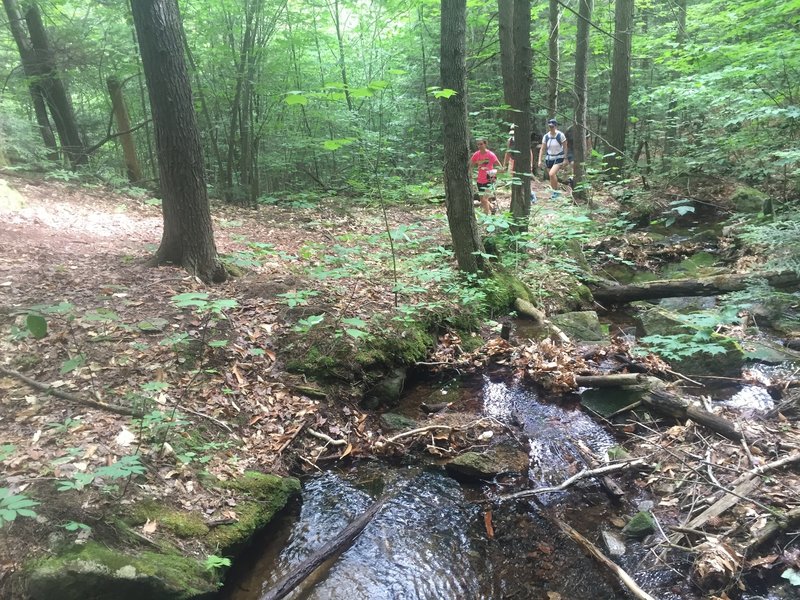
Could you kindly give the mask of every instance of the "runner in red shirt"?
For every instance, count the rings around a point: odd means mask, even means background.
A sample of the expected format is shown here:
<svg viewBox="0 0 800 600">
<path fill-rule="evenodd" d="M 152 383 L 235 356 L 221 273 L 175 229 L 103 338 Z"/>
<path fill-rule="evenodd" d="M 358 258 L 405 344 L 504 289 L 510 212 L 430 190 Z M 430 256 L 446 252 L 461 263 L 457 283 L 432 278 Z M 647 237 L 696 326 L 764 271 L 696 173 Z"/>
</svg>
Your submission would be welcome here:
<svg viewBox="0 0 800 600">
<path fill-rule="evenodd" d="M 476 180 L 479 197 L 482 209 L 487 214 L 492 214 L 492 208 L 488 198 L 494 184 L 497 168 L 502 166 L 497 156 L 492 151 L 488 150 L 487 140 L 482 138 L 477 141 L 478 149 L 472 156 L 470 160 L 469 170 L 470 178 L 472 177 L 473 166 L 478 165 L 478 171 Z"/>
</svg>

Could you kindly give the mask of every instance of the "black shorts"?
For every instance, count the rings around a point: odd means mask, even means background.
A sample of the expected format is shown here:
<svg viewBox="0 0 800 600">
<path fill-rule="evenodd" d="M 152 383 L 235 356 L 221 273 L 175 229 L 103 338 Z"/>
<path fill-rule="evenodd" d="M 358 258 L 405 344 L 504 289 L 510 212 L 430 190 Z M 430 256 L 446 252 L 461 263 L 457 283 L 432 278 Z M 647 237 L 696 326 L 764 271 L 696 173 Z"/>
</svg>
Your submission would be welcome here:
<svg viewBox="0 0 800 600">
<path fill-rule="evenodd" d="M 552 167 L 556 164 L 562 164 L 564 161 L 564 157 L 559 157 L 561 158 L 548 159 L 547 158 L 545 162 L 547 169 L 553 168 Z"/>
<path fill-rule="evenodd" d="M 480 183 L 476 182 L 477 188 L 479 192 L 483 191 L 490 190 L 492 185 L 494 185 L 494 181 L 491 181 L 491 180 L 484 183 Z"/>
</svg>

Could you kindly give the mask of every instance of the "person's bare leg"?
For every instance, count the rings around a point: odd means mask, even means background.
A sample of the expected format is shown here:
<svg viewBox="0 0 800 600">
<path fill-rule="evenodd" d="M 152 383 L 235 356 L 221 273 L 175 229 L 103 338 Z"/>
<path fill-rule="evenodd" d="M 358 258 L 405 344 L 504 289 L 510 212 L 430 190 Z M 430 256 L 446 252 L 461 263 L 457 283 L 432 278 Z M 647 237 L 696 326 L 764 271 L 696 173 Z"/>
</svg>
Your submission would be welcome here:
<svg viewBox="0 0 800 600">
<path fill-rule="evenodd" d="M 559 185 L 558 181 L 557 174 L 561 168 L 562 164 L 558 163 L 553 165 L 549 172 L 549 179 L 551 188 L 556 191 L 559 189 Z"/>
<path fill-rule="evenodd" d="M 481 206 L 485 214 L 489 215 L 492 211 L 491 210 L 491 206 L 490 202 L 488 198 L 488 194 L 480 194 L 480 200 Z"/>
</svg>

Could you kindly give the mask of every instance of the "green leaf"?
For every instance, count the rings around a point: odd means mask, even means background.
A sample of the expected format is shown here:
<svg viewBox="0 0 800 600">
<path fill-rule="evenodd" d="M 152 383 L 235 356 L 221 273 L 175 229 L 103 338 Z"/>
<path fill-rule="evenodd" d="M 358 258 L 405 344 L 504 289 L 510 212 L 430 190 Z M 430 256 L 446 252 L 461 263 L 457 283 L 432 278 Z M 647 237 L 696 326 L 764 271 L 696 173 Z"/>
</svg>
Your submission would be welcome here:
<svg viewBox="0 0 800 600">
<path fill-rule="evenodd" d="M 325 140 L 323 143 L 323 148 L 327 150 L 333 151 L 337 150 L 342 147 L 351 144 L 356 140 L 353 138 L 338 138 L 340 139 Z"/>
<path fill-rule="evenodd" d="M 86 358 L 83 354 L 79 354 L 72 358 L 68 360 L 63 362 L 60 371 L 61 375 L 66 374 L 80 367 L 85 363 Z"/>
<path fill-rule="evenodd" d="M 213 340 L 208 343 L 209 347 L 216 348 L 224 347 L 228 345 L 228 340 L 221 339 L 223 340 Z"/>
<path fill-rule="evenodd" d="M 788 580 L 792 586 L 800 586 L 800 570 L 789 568 L 782 573 L 781 577 Z"/>
<path fill-rule="evenodd" d="M 359 329 L 347 328 L 344 330 L 347 334 L 356 339 L 365 337 L 369 335 L 368 333 Z"/>
<path fill-rule="evenodd" d="M 207 305 L 209 294 L 204 292 L 190 292 L 188 293 L 179 294 L 171 298 L 172 302 L 178 307 L 182 308 L 189 307 L 204 307 Z"/>
<path fill-rule="evenodd" d="M 309 101 L 308 97 L 302 94 L 302 92 L 289 92 L 285 99 L 286 105 L 299 105 L 303 106 L 307 105 Z"/>
<path fill-rule="evenodd" d="M 136 325 L 140 330 L 146 333 L 151 333 L 160 332 L 164 330 L 168 324 L 168 320 L 160 317 L 156 317 L 148 320 L 141 321 Z"/>
<path fill-rule="evenodd" d="M 433 92 L 434 98 L 443 98 L 447 99 L 457 94 L 457 91 L 450 89 L 446 88 Z"/>
<path fill-rule="evenodd" d="M 365 321 L 359 318 L 355 317 L 356 318 L 346 318 L 342 319 L 342 323 L 356 327 L 362 328 L 368 325 Z"/>
<path fill-rule="evenodd" d="M 48 328 L 46 319 L 40 315 L 32 314 L 28 314 L 26 318 L 26 326 L 28 330 L 35 339 L 41 339 L 47 336 Z"/>
</svg>

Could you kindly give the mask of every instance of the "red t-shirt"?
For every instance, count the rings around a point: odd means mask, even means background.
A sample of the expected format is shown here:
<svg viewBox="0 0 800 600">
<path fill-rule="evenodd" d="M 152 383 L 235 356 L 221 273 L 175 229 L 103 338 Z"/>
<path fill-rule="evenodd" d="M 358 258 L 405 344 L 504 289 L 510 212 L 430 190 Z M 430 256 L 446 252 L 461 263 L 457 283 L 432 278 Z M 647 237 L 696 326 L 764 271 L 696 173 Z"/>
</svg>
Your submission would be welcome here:
<svg viewBox="0 0 800 600">
<path fill-rule="evenodd" d="M 477 183 L 484 184 L 489 182 L 488 172 L 495 164 L 500 165 L 500 162 L 497 157 L 493 152 L 487 150 L 483 152 L 477 151 L 471 156 L 471 163 L 478 166 Z"/>
</svg>

